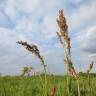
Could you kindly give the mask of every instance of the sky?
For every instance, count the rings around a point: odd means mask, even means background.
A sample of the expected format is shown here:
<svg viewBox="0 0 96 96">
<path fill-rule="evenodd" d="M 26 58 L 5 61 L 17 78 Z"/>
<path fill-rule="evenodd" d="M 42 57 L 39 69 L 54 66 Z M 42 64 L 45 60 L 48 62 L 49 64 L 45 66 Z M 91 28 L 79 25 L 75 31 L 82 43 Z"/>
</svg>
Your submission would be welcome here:
<svg viewBox="0 0 96 96">
<path fill-rule="evenodd" d="M 21 72 L 22 68 L 26 66 L 30 66 L 34 68 L 37 72 L 42 72 L 43 69 L 37 57 L 33 54 L 31 54 L 21 46 L 16 43 L 17 41 L 21 40 L 26 41 L 30 44 L 35 44 L 38 46 L 48 68 L 48 72 L 55 74 L 65 74 L 66 72 L 66 66 L 63 61 L 64 61 L 64 50 L 60 44 L 60 43 L 56 34 L 56 31 L 58 31 L 58 27 L 56 21 L 57 16 L 58 18 L 58 12 L 61 8 L 62 9 L 64 10 L 64 14 L 66 18 L 68 26 L 69 35 L 71 39 L 71 43 L 72 47 L 71 49 L 72 55 L 72 60 L 75 68 L 77 72 L 81 71 L 86 72 L 91 61 L 94 61 L 94 67 L 92 71 L 92 72 L 96 72 L 96 20 L 96 0 L 0 0 L 0 73 L 7 75 L 17 75 L 21 74 Z"/>
</svg>

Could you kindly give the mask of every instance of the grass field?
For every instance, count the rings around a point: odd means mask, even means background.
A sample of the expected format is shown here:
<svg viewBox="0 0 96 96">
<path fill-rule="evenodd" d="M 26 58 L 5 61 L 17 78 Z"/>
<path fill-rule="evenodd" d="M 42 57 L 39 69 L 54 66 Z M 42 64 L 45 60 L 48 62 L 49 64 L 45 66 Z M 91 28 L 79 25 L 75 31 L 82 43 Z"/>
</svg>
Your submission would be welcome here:
<svg viewBox="0 0 96 96">
<path fill-rule="evenodd" d="M 7 76 L 3 77 L 0 77 L 0 96 L 44 96 L 42 95 L 44 90 L 43 90 L 41 82 L 38 76 L 28 77 L 23 77 L 15 76 L 13 77 Z M 47 85 L 48 96 L 50 96 L 50 93 L 52 85 L 56 85 L 57 87 L 57 91 L 56 96 L 62 96 L 63 93 L 63 96 L 67 96 L 66 80 L 66 76 L 47 76 L 48 78 L 48 87 Z M 80 80 L 80 88 L 81 96 L 88 96 L 88 84 L 87 75 L 82 75 Z M 77 96 L 77 88 L 76 81 L 73 77 L 72 79 L 71 94 L 71 96 Z M 93 88 L 92 93 L 93 95 L 91 96 L 96 96 L 96 75 L 92 75 L 91 77 L 92 81 L 92 90 Z"/>
</svg>

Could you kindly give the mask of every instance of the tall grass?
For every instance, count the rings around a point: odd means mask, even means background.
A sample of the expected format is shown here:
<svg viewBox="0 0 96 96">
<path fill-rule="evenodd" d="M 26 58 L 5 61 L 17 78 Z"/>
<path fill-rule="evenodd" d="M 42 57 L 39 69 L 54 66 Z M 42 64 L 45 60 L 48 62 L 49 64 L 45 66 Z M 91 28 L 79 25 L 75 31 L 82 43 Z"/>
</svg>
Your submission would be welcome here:
<svg viewBox="0 0 96 96">
<path fill-rule="evenodd" d="M 44 90 L 41 85 L 41 80 L 40 82 L 39 76 L 25 77 L 16 76 L 12 76 L 12 77 L 7 76 L 5 77 L 0 77 L 0 96 L 43 96 L 43 92 Z M 66 82 L 66 76 L 62 76 L 58 75 L 60 76 L 49 76 L 48 84 L 47 86 L 48 96 L 50 96 L 50 92 L 51 90 L 54 86 L 53 85 L 52 87 L 53 81 L 55 85 L 56 83 L 56 91 L 55 96 L 62 96 L 63 93 L 65 95 L 63 96 L 68 96 L 67 94 L 66 87 L 67 89 Z M 81 88 L 81 96 L 89 96 L 89 93 L 87 89 L 88 83 L 87 78 L 87 74 L 83 74 L 85 75 L 80 75 L 80 84 L 83 85 L 79 88 Z M 78 96 L 77 92 L 77 88 L 76 81 L 73 77 L 72 79 L 72 86 L 73 84 L 71 91 L 72 89 L 71 94 L 71 96 Z M 94 74 L 92 75 L 93 79 L 93 85 L 94 83 L 93 90 L 92 96 L 96 96 L 96 74 Z M 41 77 L 44 79 L 44 76 Z M 62 93 L 59 95 L 57 94 Z"/>
<path fill-rule="evenodd" d="M 89 66 L 88 71 L 87 69 L 88 79 L 88 86 L 89 96 L 92 96 L 92 78 L 90 77 L 92 77 L 90 73 L 93 67 L 93 61 Z"/>
<path fill-rule="evenodd" d="M 70 38 L 68 34 L 68 26 L 66 22 L 66 20 L 63 13 L 63 10 L 60 10 L 59 12 L 59 16 L 57 20 L 57 24 L 58 24 L 60 31 L 59 29 L 59 33 L 58 31 L 57 34 L 59 38 L 61 44 L 63 45 L 64 49 L 64 56 L 65 54 L 64 60 L 65 62 L 63 63 L 67 64 L 67 88 L 68 96 L 72 95 L 71 94 L 71 79 L 69 75 L 71 74 L 72 75 L 76 78 L 78 87 L 78 96 L 80 96 L 80 91 L 79 80 L 74 68 L 71 58 L 71 49 Z"/>
<path fill-rule="evenodd" d="M 43 88 L 44 86 L 44 96 L 47 96 L 47 69 L 46 71 L 47 64 L 46 66 L 43 58 L 44 57 L 42 57 L 38 48 L 36 45 L 31 45 L 26 42 L 20 41 L 17 42 L 17 43 L 22 45 L 24 47 L 30 52 L 31 52 L 33 55 L 34 53 L 41 62 L 42 67 L 43 65 L 44 71 L 44 78 L 45 82 Z M 40 76 L 40 75 L 39 74 L 39 76 Z M 42 80 L 42 79 L 41 78 L 41 80 Z"/>
</svg>

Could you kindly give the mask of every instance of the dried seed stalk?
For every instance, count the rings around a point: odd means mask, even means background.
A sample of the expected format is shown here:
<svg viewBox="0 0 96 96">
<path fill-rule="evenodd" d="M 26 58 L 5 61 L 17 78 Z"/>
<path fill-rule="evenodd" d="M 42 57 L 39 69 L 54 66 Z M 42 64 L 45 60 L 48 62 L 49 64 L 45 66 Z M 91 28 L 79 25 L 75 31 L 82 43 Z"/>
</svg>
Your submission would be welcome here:
<svg viewBox="0 0 96 96">
<path fill-rule="evenodd" d="M 42 65 L 44 65 L 44 61 L 41 55 L 40 56 L 40 52 L 37 46 L 35 45 L 31 45 L 26 42 L 20 41 L 17 42 L 17 43 L 22 45 L 23 46 L 29 51 L 33 54 L 35 54 L 40 60 Z"/>
<path fill-rule="evenodd" d="M 92 81 L 91 74 L 90 73 L 93 67 L 94 63 L 92 62 L 89 66 L 88 71 L 87 69 L 88 79 L 88 86 L 89 96 L 92 96 Z"/>
<path fill-rule="evenodd" d="M 26 42 L 20 41 L 16 42 L 19 44 L 20 44 L 27 49 L 27 50 L 33 54 L 34 54 L 40 59 L 41 63 L 41 65 L 43 65 L 45 76 L 45 83 L 44 88 L 45 90 L 44 93 L 45 91 L 44 96 L 47 96 L 47 73 L 46 69 L 47 65 L 46 66 L 43 58 L 40 54 L 40 52 L 37 46 L 35 45 L 31 45 Z"/>
<path fill-rule="evenodd" d="M 57 20 L 57 23 L 59 27 L 60 31 L 58 32 L 57 33 L 58 36 L 61 44 L 64 46 L 64 54 L 65 52 L 64 56 L 65 54 L 64 61 L 66 65 L 67 63 L 67 75 L 71 74 L 73 76 L 76 78 L 78 86 L 78 96 L 80 96 L 79 82 L 77 76 L 76 72 L 73 65 L 71 58 L 71 49 L 70 51 L 71 48 L 70 39 L 68 35 L 68 26 L 66 22 L 66 20 L 63 13 L 63 10 L 60 10 L 59 12 L 59 16 Z M 70 96 L 70 91 L 71 83 L 70 78 L 71 77 L 67 76 L 67 86 L 68 96 Z"/>
</svg>

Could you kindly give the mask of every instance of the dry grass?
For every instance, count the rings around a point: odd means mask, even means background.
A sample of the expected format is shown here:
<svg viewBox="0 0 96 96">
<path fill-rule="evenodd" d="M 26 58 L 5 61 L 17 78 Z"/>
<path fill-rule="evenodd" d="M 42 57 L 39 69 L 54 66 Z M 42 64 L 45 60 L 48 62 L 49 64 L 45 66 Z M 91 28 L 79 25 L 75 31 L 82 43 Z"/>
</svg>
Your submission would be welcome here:
<svg viewBox="0 0 96 96">
<path fill-rule="evenodd" d="M 24 47 L 30 52 L 33 54 L 35 54 L 40 61 L 41 61 L 41 65 L 43 65 L 45 77 L 45 83 L 44 84 L 42 83 L 45 91 L 44 92 L 44 96 L 47 96 L 47 69 L 46 71 L 47 64 L 46 66 L 43 58 L 40 53 L 39 48 L 35 45 L 31 45 L 26 42 L 20 41 L 17 42 L 17 43 L 22 45 Z M 40 78 L 42 77 L 40 76 L 39 74 Z M 41 80 L 42 80 L 42 79 L 41 78 Z"/>
<path fill-rule="evenodd" d="M 90 65 L 89 63 L 89 67 L 87 71 L 88 77 L 88 86 L 89 96 L 92 96 L 92 89 L 93 89 L 92 85 L 92 81 L 91 74 L 90 73 L 93 67 L 93 63 L 94 65 L 93 61 Z"/>
<path fill-rule="evenodd" d="M 80 92 L 79 83 L 78 77 L 74 68 L 71 58 L 71 46 L 70 41 L 71 41 L 68 35 L 68 26 L 66 22 L 66 20 L 64 16 L 63 10 L 60 10 L 59 12 L 59 16 L 57 20 L 57 24 L 58 24 L 60 31 L 59 29 L 59 33 L 58 31 L 57 34 L 59 38 L 60 42 L 64 47 L 64 56 L 65 54 L 64 61 L 66 65 L 67 63 L 67 71 L 68 75 L 70 74 L 76 78 L 78 87 L 78 96 L 80 96 Z M 68 89 L 67 87 L 68 95 L 69 96 L 70 96 L 71 84 L 71 82 L 69 77 L 69 75 L 67 79 L 67 83 Z"/>
</svg>

